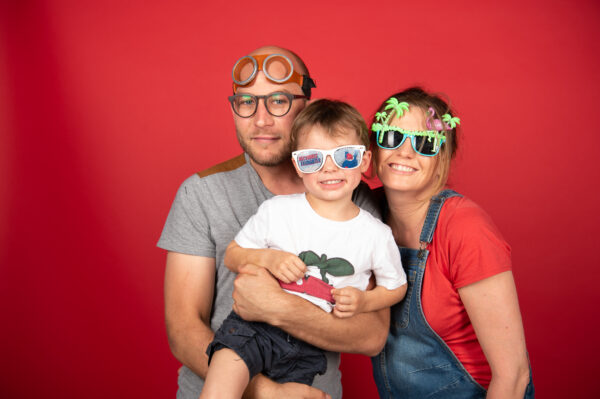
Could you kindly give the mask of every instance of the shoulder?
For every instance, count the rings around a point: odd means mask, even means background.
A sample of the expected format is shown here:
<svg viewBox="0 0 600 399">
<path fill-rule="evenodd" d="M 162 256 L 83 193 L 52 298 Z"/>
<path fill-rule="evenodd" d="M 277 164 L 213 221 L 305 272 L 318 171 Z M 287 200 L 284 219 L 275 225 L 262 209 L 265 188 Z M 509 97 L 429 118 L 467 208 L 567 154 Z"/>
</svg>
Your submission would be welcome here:
<svg viewBox="0 0 600 399">
<path fill-rule="evenodd" d="M 225 195 L 235 193 L 238 195 L 243 195 L 248 192 L 259 186 L 260 179 L 250 163 L 247 161 L 244 153 L 231 159 L 213 166 L 197 173 L 188 178 L 184 183 L 193 189 L 206 192 L 211 195 Z"/>
<path fill-rule="evenodd" d="M 437 256 L 447 257 L 446 261 L 440 261 L 447 268 L 445 272 L 456 288 L 460 288 L 477 281 L 504 271 L 511 270 L 510 247 L 487 213 L 475 202 L 465 197 L 452 197 L 446 201 L 442 209 L 432 243 L 439 252 Z"/>
<path fill-rule="evenodd" d="M 260 205 L 259 210 L 266 211 L 266 210 L 273 211 L 282 210 L 289 213 L 292 209 L 305 201 L 304 193 L 297 193 L 299 194 L 280 195 L 276 195 L 266 200 Z"/>
<path fill-rule="evenodd" d="M 368 234 L 370 239 L 375 242 L 379 241 L 383 237 L 387 237 L 385 238 L 393 237 L 391 229 L 388 225 L 383 222 L 377 217 L 373 216 L 370 212 L 368 212 L 361 208 L 361 212 L 357 221 L 361 226 L 361 230 Z"/>
<path fill-rule="evenodd" d="M 196 175 L 201 178 L 212 175 L 220 173 L 233 171 L 238 169 L 247 164 L 244 153 L 237 156 L 228 160 L 215 165 L 197 173 Z"/>
<path fill-rule="evenodd" d="M 478 204 L 466 197 L 452 197 L 446 201 L 441 211 L 435 234 L 438 240 L 441 240 L 447 244 L 449 248 L 453 248 L 458 251 L 469 248 L 473 249 L 477 247 L 479 251 L 494 248 L 502 249 L 504 251 L 510 252 L 510 247 L 490 217 Z"/>
<path fill-rule="evenodd" d="M 445 202 L 440 214 L 438 227 L 452 225 L 452 231 L 476 230 L 483 228 L 491 228 L 497 230 L 492 220 L 485 210 L 472 200 L 466 197 L 451 197 Z"/>
</svg>

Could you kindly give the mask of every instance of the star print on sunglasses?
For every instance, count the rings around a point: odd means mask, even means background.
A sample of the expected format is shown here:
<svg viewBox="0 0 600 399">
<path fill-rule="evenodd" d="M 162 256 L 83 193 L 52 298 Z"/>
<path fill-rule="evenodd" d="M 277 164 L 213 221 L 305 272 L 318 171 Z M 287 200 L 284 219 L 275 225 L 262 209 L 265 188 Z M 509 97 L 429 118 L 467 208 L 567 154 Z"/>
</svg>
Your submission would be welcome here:
<svg viewBox="0 0 600 399">
<path fill-rule="evenodd" d="M 344 169 L 354 169 L 361 165 L 363 155 L 365 151 L 365 146 L 361 145 L 347 145 L 328 150 L 312 149 L 305 149 L 292 152 L 292 157 L 298 168 L 303 173 L 314 173 L 320 170 L 325 163 L 326 157 L 330 156 L 337 167 Z"/>
</svg>

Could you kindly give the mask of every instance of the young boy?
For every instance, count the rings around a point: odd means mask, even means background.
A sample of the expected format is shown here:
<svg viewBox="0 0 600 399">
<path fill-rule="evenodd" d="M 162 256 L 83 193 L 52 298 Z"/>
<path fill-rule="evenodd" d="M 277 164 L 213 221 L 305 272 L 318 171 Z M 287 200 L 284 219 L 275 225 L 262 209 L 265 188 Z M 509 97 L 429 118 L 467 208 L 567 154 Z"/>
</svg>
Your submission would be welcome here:
<svg viewBox="0 0 600 399">
<path fill-rule="evenodd" d="M 294 165 L 306 188 L 306 194 L 277 196 L 264 202 L 230 244 L 225 254 L 225 263 L 233 272 L 248 262 L 267 268 L 287 291 L 303 297 L 338 317 L 350 317 L 357 313 L 379 310 L 399 302 L 406 293 L 406 277 L 402 268 L 398 248 L 388 227 L 352 202 L 352 194 L 369 166 L 371 157 L 367 127 L 358 111 L 344 102 L 323 99 L 310 104 L 297 116 L 291 131 Z M 290 336 L 282 330 L 264 323 L 246 322 L 233 312 L 224 321 L 207 350 L 211 364 L 200 397 L 240 398 L 251 378 L 259 372 L 280 383 L 293 381 L 310 385 L 315 375 L 324 373 L 326 368 L 325 356 L 322 350 Z M 378 285 L 373 290 L 366 290 L 372 272 Z"/>
</svg>

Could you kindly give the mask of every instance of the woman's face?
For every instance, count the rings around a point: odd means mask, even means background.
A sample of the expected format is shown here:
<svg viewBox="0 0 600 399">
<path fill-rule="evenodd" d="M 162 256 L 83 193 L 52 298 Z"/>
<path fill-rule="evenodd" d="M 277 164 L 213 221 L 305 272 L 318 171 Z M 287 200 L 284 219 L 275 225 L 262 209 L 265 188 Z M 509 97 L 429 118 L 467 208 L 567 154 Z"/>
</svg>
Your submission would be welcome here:
<svg viewBox="0 0 600 399">
<path fill-rule="evenodd" d="M 437 159 L 439 155 L 432 157 L 423 156 L 416 153 L 412 147 L 411 141 L 408 136 L 399 148 L 391 150 L 377 147 L 375 151 L 375 166 L 377 175 L 386 189 L 410 193 L 414 193 L 416 197 L 427 192 L 435 184 L 437 175 Z M 389 124 L 411 131 L 426 130 L 426 112 L 418 107 L 412 105 L 402 118 L 396 118 Z"/>
</svg>

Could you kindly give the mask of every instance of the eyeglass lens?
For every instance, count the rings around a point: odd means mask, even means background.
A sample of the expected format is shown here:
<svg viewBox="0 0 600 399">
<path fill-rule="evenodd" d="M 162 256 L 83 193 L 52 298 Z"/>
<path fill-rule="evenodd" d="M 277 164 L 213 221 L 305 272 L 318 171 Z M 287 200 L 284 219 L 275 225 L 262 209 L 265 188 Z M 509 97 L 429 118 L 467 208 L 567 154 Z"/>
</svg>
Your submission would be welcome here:
<svg viewBox="0 0 600 399">
<path fill-rule="evenodd" d="M 327 154 L 325 151 L 313 150 L 308 150 L 304 151 L 299 151 L 297 157 L 297 164 L 299 169 L 304 173 L 312 173 L 320 170 L 325 161 Z M 360 165 L 362 158 L 362 152 L 357 149 L 349 147 L 340 147 L 333 151 L 332 159 L 339 168 L 348 169 L 352 169 L 357 167 Z"/>
<path fill-rule="evenodd" d="M 258 102 L 261 97 L 264 100 L 267 111 L 274 116 L 283 116 L 290 110 L 291 104 L 291 100 L 285 93 L 271 93 L 273 94 L 262 96 L 258 96 L 241 94 L 233 96 L 232 104 L 236 113 L 242 117 L 251 117 L 256 111 L 258 106 Z"/>
<path fill-rule="evenodd" d="M 416 152 L 422 155 L 429 156 L 437 154 L 437 152 L 434 139 L 427 140 L 431 138 L 427 136 L 410 136 L 411 144 Z M 380 146 L 387 149 L 394 149 L 401 146 L 407 136 L 406 136 L 400 132 L 394 131 L 387 131 L 378 134 L 383 134 L 383 138 L 380 142 Z"/>
</svg>

